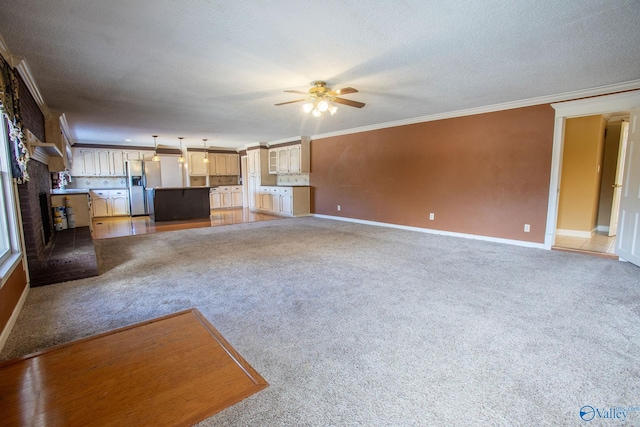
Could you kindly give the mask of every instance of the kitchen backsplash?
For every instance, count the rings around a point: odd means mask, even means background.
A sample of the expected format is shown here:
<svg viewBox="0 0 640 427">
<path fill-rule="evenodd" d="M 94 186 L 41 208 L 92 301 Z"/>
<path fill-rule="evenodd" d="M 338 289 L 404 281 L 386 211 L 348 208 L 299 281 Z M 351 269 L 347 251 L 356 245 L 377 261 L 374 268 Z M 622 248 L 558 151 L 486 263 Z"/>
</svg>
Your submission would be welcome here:
<svg viewBox="0 0 640 427">
<path fill-rule="evenodd" d="M 277 177 L 277 186 L 309 186 L 309 174 L 278 174 Z"/>
<path fill-rule="evenodd" d="M 72 177 L 73 181 L 66 185 L 66 189 L 80 189 L 123 188 L 127 187 L 126 177 Z"/>
<path fill-rule="evenodd" d="M 209 186 L 228 185 L 238 185 L 239 179 L 238 181 L 238 176 L 210 176 L 209 179 Z"/>
</svg>

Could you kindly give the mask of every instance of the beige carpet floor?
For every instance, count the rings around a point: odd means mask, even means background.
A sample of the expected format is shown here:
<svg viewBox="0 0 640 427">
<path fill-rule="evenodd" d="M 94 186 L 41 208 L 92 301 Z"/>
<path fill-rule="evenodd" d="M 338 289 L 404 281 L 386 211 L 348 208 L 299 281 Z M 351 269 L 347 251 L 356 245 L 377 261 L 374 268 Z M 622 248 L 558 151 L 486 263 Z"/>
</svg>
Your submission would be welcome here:
<svg viewBox="0 0 640 427">
<path fill-rule="evenodd" d="M 270 384 L 267 389 L 200 423 L 204 426 L 451 426 L 584 425 L 579 412 L 587 404 L 597 409 L 640 406 L 640 268 L 627 263 L 584 255 L 535 249 L 313 218 L 304 218 L 127 237 L 95 241 L 101 275 L 97 277 L 32 289 L 0 359 L 12 358 L 61 343 L 195 306 Z M 640 425 L 640 413 L 629 411 L 625 425 Z"/>
</svg>

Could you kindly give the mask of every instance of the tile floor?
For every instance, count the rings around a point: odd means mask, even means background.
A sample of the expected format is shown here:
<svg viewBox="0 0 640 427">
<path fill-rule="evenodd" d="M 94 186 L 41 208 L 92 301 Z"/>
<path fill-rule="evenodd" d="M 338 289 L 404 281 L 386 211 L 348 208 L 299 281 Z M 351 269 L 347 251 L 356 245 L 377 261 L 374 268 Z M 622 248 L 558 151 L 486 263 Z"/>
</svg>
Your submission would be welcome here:
<svg viewBox="0 0 640 427">
<path fill-rule="evenodd" d="M 597 233 L 591 239 L 586 238 L 563 236 L 557 235 L 554 248 L 570 249 L 584 251 L 601 253 L 615 255 L 615 245 L 616 237 L 614 236 L 610 237 L 605 234 Z"/>
<path fill-rule="evenodd" d="M 143 234 L 193 228 L 210 227 L 248 222 L 264 221 L 281 219 L 283 217 L 250 211 L 247 207 L 242 209 L 212 210 L 209 219 L 204 219 L 184 221 L 170 221 L 156 222 L 150 221 L 149 216 L 101 218 L 93 220 L 93 239 L 103 239 L 108 238 Z"/>
</svg>

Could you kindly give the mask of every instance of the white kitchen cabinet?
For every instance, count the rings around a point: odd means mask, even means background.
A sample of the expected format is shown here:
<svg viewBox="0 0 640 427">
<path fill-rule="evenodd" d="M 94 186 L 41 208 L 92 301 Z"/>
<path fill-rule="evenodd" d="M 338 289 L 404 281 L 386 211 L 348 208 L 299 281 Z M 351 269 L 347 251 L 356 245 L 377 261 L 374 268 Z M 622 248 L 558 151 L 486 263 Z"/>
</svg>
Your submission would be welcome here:
<svg viewBox="0 0 640 427">
<path fill-rule="evenodd" d="M 309 139 L 305 138 L 298 143 L 288 143 L 282 146 L 272 146 L 269 150 L 269 173 L 274 174 L 297 173 L 308 173 L 310 170 L 310 144 Z"/>
<path fill-rule="evenodd" d="M 93 218 L 94 217 L 126 216 L 130 214 L 129 203 L 129 195 L 128 190 L 91 190 L 90 195 L 91 195 L 92 213 Z"/>
<path fill-rule="evenodd" d="M 212 188 L 210 191 L 210 209 L 217 209 L 221 208 L 221 196 L 219 190 L 216 188 Z"/>
<path fill-rule="evenodd" d="M 80 161 L 79 163 L 81 167 L 81 175 L 86 176 L 93 175 L 97 175 L 97 169 L 95 155 L 95 151 L 92 149 L 79 149 L 80 157 Z"/>
<path fill-rule="evenodd" d="M 209 172 L 210 175 L 221 176 L 235 176 L 239 175 L 239 155 L 237 154 L 213 153 L 209 155 L 211 162 L 212 166 Z"/>
<path fill-rule="evenodd" d="M 288 165 L 288 169 L 290 173 L 299 173 L 301 170 L 301 157 L 300 155 L 301 147 L 296 145 L 297 146 L 292 146 L 287 148 Z"/>
<path fill-rule="evenodd" d="M 261 192 L 260 195 L 260 209 L 263 210 L 268 211 L 272 211 L 272 197 L 271 193 L 267 192 Z"/>
<path fill-rule="evenodd" d="M 260 176 L 253 175 L 249 175 L 247 181 L 248 201 L 250 209 L 254 209 L 258 207 L 256 201 L 259 196 Z"/>
<path fill-rule="evenodd" d="M 207 176 L 209 172 L 208 163 L 204 163 L 205 153 L 203 152 L 188 152 L 188 164 L 189 172 L 190 176 Z"/>
<path fill-rule="evenodd" d="M 235 207 L 242 207 L 243 203 L 243 191 L 242 186 L 233 186 L 232 188 L 231 186 L 232 202 L 232 206 Z"/>
<path fill-rule="evenodd" d="M 123 156 L 125 161 L 136 160 L 141 160 L 140 153 L 140 151 L 134 150 L 123 150 Z"/>
<path fill-rule="evenodd" d="M 281 213 L 289 215 L 293 215 L 293 204 L 292 189 L 284 187 L 279 189 L 280 199 L 280 208 Z"/>
<path fill-rule="evenodd" d="M 126 216 L 130 214 L 129 201 L 129 197 L 128 190 L 110 190 L 109 193 L 111 201 L 111 212 L 112 216 Z"/>
<path fill-rule="evenodd" d="M 110 198 L 108 190 L 102 191 L 90 191 L 91 197 L 92 217 L 107 217 L 111 216 L 111 207 Z"/>
<path fill-rule="evenodd" d="M 268 154 L 269 156 L 269 174 L 277 174 L 278 172 L 278 156 L 277 149 L 270 149 Z"/>
<path fill-rule="evenodd" d="M 126 176 L 125 165 L 126 158 L 125 153 L 121 150 L 117 150 L 86 148 L 73 148 L 72 153 L 73 159 L 71 171 L 71 176 Z"/>
<path fill-rule="evenodd" d="M 221 186 L 210 189 L 210 201 L 211 209 L 242 207 L 242 186 Z"/>
<path fill-rule="evenodd" d="M 118 150 L 110 150 L 109 155 L 110 153 L 110 160 L 112 169 L 111 170 L 111 175 L 116 176 L 126 176 L 125 164 L 124 155 L 122 151 Z"/>
<path fill-rule="evenodd" d="M 302 216 L 310 214 L 310 188 L 306 186 L 300 187 L 265 186 L 260 186 L 258 192 L 260 202 L 260 206 L 256 206 L 254 209 L 279 215 L 292 216 Z"/>
</svg>

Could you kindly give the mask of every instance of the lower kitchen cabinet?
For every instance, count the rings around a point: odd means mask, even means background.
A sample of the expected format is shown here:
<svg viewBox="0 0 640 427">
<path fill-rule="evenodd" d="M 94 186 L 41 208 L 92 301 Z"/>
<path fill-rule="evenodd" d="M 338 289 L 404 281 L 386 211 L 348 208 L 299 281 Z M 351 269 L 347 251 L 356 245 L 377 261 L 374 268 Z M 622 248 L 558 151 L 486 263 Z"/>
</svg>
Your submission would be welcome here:
<svg viewBox="0 0 640 427">
<path fill-rule="evenodd" d="M 213 209 L 221 209 L 219 208 L 227 209 L 231 208 L 242 207 L 242 186 L 220 186 L 218 187 L 214 187 L 210 189 L 210 208 Z"/>
<path fill-rule="evenodd" d="M 310 187 L 261 186 L 256 195 L 256 199 L 260 204 L 254 208 L 257 210 L 274 214 L 288 216 L 301 216 L 310 215 Z"/>
<path fill-rule="evenodd" d="M 128 190 L 92 190 L 90 193 L 91 197 L 92 213 L 92 217 L 126 216 L 130 214 L 129 205 L 129 197 Z"/>
</svg>

